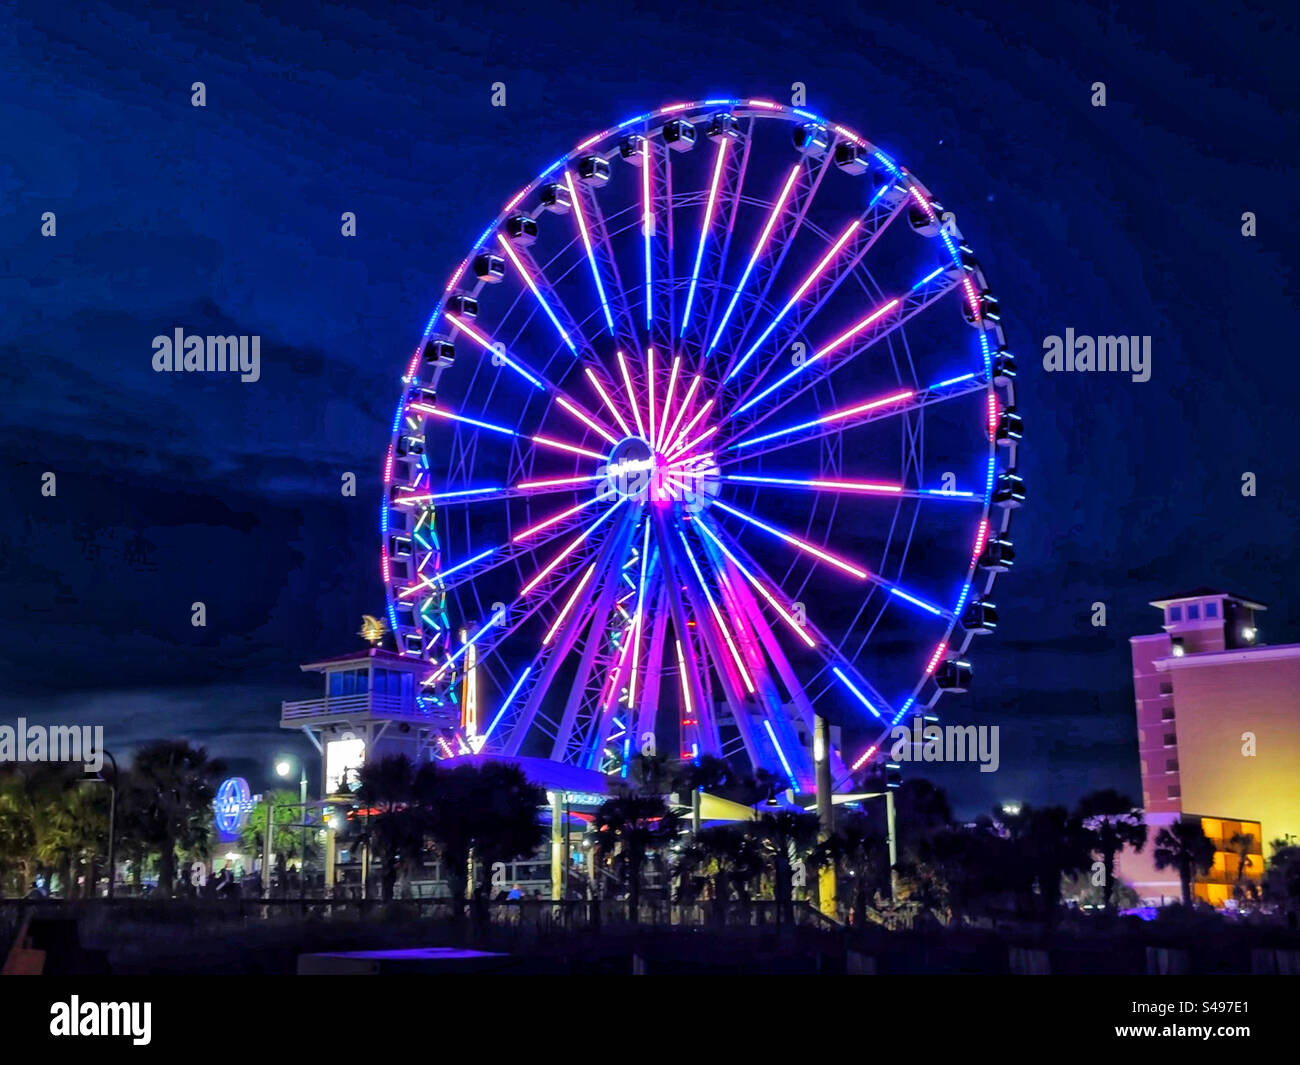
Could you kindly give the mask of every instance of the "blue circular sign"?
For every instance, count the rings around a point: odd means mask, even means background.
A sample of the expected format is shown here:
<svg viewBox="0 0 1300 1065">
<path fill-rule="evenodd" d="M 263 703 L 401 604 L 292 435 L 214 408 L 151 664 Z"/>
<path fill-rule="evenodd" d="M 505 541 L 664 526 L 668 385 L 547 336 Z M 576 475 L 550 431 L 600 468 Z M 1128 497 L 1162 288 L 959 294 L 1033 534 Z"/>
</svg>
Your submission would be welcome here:
<svg viewBox="0 0 1300 1065">
<path fill-rule="evenodd" d="M 222 782 L 218 788 L 214 802 L 216 826 L 221 834 L 229 836 L 236 834 L 241 826 L 252 795 L 245 778 L 228 778 Z"/>
</svg>

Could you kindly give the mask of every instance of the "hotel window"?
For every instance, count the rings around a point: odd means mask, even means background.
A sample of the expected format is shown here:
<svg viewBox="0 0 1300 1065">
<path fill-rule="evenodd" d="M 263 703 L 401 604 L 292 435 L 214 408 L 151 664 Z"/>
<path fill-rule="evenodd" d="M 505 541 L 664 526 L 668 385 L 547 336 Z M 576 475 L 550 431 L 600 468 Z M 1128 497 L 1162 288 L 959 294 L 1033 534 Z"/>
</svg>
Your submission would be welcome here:
<svg viewBox="0 0 1300 1065">
<path fill-rule="evenodd" d="M 1168 733 L 1164 735 L 1164 746 L 1176 746 L 1177 742 L 1176 733 Z"/>
<path fill-rule="evenodd" d="M 1172 694 L 1173 687 L 1172 685 L 1172 681 L 1161 681 L 1159 685 L 1159 694 L 1164 695 L 1168 695 Z"/>
<path fill-rule="evenodd" d="M 1168 612 L 1170 622 L 1178 622 L 1182 620 L 1182 606 L 1171 606 Z"/>
<path fill-rule="evenodd" d="M 1181 795 L 1180 785 L 1176 784 L 1170 784 L 1167 788 L 1167 798 L 1179 798 Z"/>
<path fill-rule="evenodd" d="M 1179 767 L 1177 759 L 1166 759 L 1166 772 L 1177 772 Z"/>
<path fill-rule="evenodd" d="M 1217 618 L 1218 614 L 1218 604 L 1213 602 L 1205 604 L 1205 616 L 1207 619 L 1212 618 Z"/>
<path fill-rule="evenodd" d="M 1199 620 L 1200 612 L 1199 604 L 1189 604 L 1187 608 L 1187 620 Z"/>
<path fill-rule="evenodd" d="M 1164 721 L 1173 721 L 1175 718 L 1175 711 L 1173 707 L 1162 707 L 1161 720 Z"/>
</svg>

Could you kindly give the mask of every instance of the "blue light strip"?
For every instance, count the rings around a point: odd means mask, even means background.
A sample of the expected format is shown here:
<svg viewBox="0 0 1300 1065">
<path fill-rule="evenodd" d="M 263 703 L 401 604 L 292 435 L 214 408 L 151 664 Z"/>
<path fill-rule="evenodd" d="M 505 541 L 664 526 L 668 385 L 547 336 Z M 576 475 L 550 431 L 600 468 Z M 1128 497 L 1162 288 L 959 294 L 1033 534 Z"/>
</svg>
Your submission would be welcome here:
<svg viewBox="0 0 1300 1065">
<path fill-rule="evenodd" d="M 788 761 L 777 739 L 770 720 L 765 717 L 763 722 L 772 743 L 784 768 L 788 779 L 793 787 L 798 790 L 798 784 Z"/>
<path fill-rule="evenodd" d="M 523 670 L 515 684 L 508 694 L 496 716 L 483 736 L 485 742 L 490 736 L 531 672 L 533 666 L 529 665 Z"/>
<path fill-rule="evenodd" d="M 866 697 L 852 682 L 847 676 L 839 667 L 836 666 L 831 669 L 840 680 L 869 712 L 878 719 L 882 716 Z"/>
<path fill-rule="evenodd" d="M 911 595 L 901 590 L 897 587 L 890 587 L 891 594 L 903 599 L 924 610 L 936 616 L 943 616 L 943 611 L 939 608 L 933 605 Z"/>
</svg>

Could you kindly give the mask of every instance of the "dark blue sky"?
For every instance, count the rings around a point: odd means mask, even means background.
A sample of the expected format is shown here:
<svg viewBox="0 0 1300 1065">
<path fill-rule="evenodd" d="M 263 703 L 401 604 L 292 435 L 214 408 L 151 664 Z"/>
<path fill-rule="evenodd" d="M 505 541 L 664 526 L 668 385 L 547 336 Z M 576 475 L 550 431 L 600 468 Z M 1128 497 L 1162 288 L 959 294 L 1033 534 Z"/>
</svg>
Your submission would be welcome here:
<svg viewBox="0 0 1300 1065">
<path fill-rule="evenodd" d="M 509 195 L 584 135 L 670 100 L 745 94 L 787 99 L 793 81 L 806 83 L 810 107 L 856 127 L 915 171 L 958 215 L 997 292 L 1022 369 L 1018 398 L 1028 429 L 1021 462 L 1031 500 L 1014 524 L 1019 569 L 997 587 L 1003 628 L 977 645 L 975 692 L 943 707 L 946 718 L 1002 725 L 1002 772 L 981 777 L 971 766 L 936 774 L 967 812 L 1004 797 L 1070 801 L 1092 786 L 1138 788 L 1126 639 L 1158 621 L 1147 600 L 1194 585 L 1222 585 L 1270 604 L 1262 635 L 1271 643 L 1300 641 L 1293 355 L 1300 324 L 1294 282 L 1298 31 L 1276 8 L 1224 4 L 899 6 L 699 4 L 490 4 L 442 14 L 422 5 L 193 5 L 19 4 L 0 13 L 0 330 L 3 640 L 1 713 L 102 723 L 117 750 L 154 735 L 183 734 L 206 743 L 258 783 L 281 739 L 277 701 L 311 692 L 296 663 L 354 646 L 360 614 L 383 609 L 377 570 L 379 472 L 401 371 L 449 271 Z M 180 325 L 197 334 L 261 334 L 261 382 L 153 374 L 151 339 Z M 1153 336 L 1152 380 L 1043 373 L 1042 337 L 1065 331 Z M 358 237 L 340 236 L 340 212 L 357 212 Z M 1109 627 L 1088 624 L 1093 601 L 1108 603 Z M 1241 237 L 1241 212 L 1257 212 L 1259 236 Z M 192 601 L 207 603 L 208 628 L 190 626 Z M 207 84 L 207 108 L 190 107 L 191 82 Z M 357 498 L 339 495 L 342 472 L 357 473 Z M 1092 82 L 1106 82 L 1108 106 L 1089 106 Z M 490 107 L 490 85 L 506 83 L 508 107 Z M 40 496 L 42 472 L 58 474 L 57 497 Z M 1258 475 L 1258 497 L 1241 497 L 1242 472 Z M 40 236 L 44 211 L 57 213 L 57 237 Z"/>
</svg>

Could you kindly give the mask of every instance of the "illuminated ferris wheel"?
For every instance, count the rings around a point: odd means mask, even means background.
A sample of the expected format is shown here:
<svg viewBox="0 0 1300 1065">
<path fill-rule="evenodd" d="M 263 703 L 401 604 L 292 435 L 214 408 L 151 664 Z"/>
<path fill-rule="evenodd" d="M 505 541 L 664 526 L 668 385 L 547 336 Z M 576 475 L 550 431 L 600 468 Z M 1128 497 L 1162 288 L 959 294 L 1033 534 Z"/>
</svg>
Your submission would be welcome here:
<svg viewBox="0 0 1300 1065">
<path fill-rule="evenodd" d="M 844 747 L 831 758 L 837 784 L 881 754 L 888 729 L 969 682 L 968 643 L 997 625 L 991 585 L 1013 562 L 1009 518 L 1025 497 L 1015 461 L 1022 426 L 1014 404 L 1015 359 L 1006 349 L 997 302 L 954 217 L 906 170 L 860 135 L 811 113 L 761 100 L 705 100 L 640 115 L 585 140 L 512 197 L 453 274 L 407 367 L 385 470 L 382 569 L 398 651 L 429 662 L 420 698 L 444 757 L 485 750 L 621 773 L 638 753 L 744 759 L 812 790 L 814 716 L 843 725 Z"/>
</svg>

